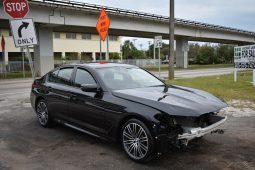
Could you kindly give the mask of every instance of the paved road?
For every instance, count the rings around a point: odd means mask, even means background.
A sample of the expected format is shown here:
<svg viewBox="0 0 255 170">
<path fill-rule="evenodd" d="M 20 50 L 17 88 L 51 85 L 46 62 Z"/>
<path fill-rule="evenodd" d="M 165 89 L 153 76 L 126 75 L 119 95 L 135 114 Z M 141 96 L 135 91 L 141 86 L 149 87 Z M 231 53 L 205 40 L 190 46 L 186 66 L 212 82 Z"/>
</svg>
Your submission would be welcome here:
<svg viewBox="0 0 255 170">
<path fill-rule="evenodd" d="M 213 68 L 211 69 L 203 69 L 187 70 L 181 70 L 175 71 L 175 77 L 178 78 L 189 78 L 205 76 L 221 75 L 233 73 L 234 72 L 234 68 Z M 167 78 L 168 76 L 168 72 L 166 71 L 161 72 L 161 78 Z M 151 72 L 155 75 L 158 76 L 158 72 Z"/>
<path fill-rule="evenodd" d="M 27 93 L 31 90 L 32 80 L 33 79 L 16 79 L 14 80 L 0 80 L 0 98 L 1 98 L 7 95 L 15 95 L 20 94 Z"/>
</svg>

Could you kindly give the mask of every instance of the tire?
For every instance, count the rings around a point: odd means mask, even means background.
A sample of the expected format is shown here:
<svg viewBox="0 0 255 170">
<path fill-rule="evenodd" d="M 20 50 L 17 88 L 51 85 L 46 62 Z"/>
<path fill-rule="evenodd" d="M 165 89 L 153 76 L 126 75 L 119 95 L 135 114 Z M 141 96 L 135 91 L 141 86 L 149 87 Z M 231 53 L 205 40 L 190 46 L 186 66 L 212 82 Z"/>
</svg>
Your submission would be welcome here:
<svg viewBox="0 0 255 170">
<path fill-rule="evenodd" d="M 48 113 L 48 109 L 46 101 L 43 99 L 41 99 L 37 102 L 36 107 L 36 112 L 38 121 L 40 125 L 46 128 L 54 126 L 52 125 L 54 124 L 49 112 Z"/>
<path fill-rule="evenodd" d="M 141 163 L 144 163 L 149 161 L 154 158 L 155 153 L 154 148 L 154 141 L 152 136 L 149 130 L 145 124 L 141 121 L 136 119 L 129 119 L 123 126 L 121 132 L 121 141 L 122 147 L 127 156 L 134 161 Z"/>
</svg>

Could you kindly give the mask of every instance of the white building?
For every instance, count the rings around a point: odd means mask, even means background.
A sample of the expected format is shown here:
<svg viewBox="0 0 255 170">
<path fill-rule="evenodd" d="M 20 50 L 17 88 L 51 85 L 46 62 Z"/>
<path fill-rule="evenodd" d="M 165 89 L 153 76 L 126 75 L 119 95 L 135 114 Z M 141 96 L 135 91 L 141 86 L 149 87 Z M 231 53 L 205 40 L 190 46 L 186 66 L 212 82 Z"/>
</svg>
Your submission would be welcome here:
<svg viewBox="0 0 255 170">
<path fill-rule="evenodd" d="M 100 59 L 100 39 L 98 35 L 91 34 L 75 33 L 54 32 L 53 37 L 54 60 L 76 60 L 91 61 L 95 61 Z M 0 29 L 0 36 L 4 36 L 6 44 L 5 53 L 5 61 L 21 61 L 22 57 L 21 48 L 16 48 L 14 44 L 13 38 L 10 30 L 4 29 Z M 117 57 L 121 58 L 121 37 L 115 36 L 109 36 L 109 54 L 110 58 Z M 106 58 L 107 44 L 105 40 L 102 44 L 102 59 L 105 60 Z M 2 53 L 2 49 L 0 49 L 0 62 L 3 61 Z M 31 51 L 33 55 L 33 50 L 31 50 Z"/>
</svg>

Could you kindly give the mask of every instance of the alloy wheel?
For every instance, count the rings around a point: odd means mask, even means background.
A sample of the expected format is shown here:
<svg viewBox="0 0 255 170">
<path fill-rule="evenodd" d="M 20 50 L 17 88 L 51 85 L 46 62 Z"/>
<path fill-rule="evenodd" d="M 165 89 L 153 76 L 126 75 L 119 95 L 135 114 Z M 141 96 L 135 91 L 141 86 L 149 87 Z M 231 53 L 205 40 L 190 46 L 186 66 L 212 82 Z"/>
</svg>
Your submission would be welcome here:
<svg viewBox="0 0 255 170">
<path fill-rule="evenodd" d="M 136 123 L 130 123 L 126 125 L 123 131 L 122 138 L 123 145 L 125 150 L 130 157 L 136 160 L 143 159 L 146 155 L 149 149 L 149 143 L 147 134 L 143 127 Z"/>
<path fill-rule="evenodd" d="M 48 110 L 46 104 L 43 102 L 39 102 L 37 106 L 37 113 L 38 119 L 41 125 L 46 125 L 48 121 L 49 116 L 48 115 Z"/>
</svg>

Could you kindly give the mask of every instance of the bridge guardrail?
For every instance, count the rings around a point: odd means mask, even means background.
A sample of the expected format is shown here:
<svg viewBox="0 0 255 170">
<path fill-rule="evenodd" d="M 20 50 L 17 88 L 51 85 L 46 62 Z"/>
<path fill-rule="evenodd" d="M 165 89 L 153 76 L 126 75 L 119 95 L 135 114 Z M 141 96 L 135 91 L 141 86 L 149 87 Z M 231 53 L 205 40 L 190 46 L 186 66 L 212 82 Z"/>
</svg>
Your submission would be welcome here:
<svg viewBox="0 0 255 170">
<path fill-rule="evenodd" d="M 45 4 L 46 5 L 54 5 L 66 7 L 88 10 L 93 11 L 97 10 L 97 11 L 101 10 L 102 6 L 98 5 L 80 2 L 65 0 L 28 0 L 28 1 L 36 3 L 40 3 L 41 5 Z M 245 30 L 222 26 L 211 24 L 194 21 L 193 21 L 182 19 L 175 18 L 175 22 L 178 24 L 194 26 L 198 26 L 204 28 L 214 29 L 228 31 L 251 35 L 255 36 L 255 32 L 247 31 Z M 143 17 L 149 19 L 154 19 L 167 22 L 169 21 L 169 17 L 160 15 L 142 12 L 131 10 L 127 10 L 119 8 L 110 7 L 104 6 L 105 10 L 110 13 L 121 15 L 127 15 L 132 16 Z"/>
</svg>

